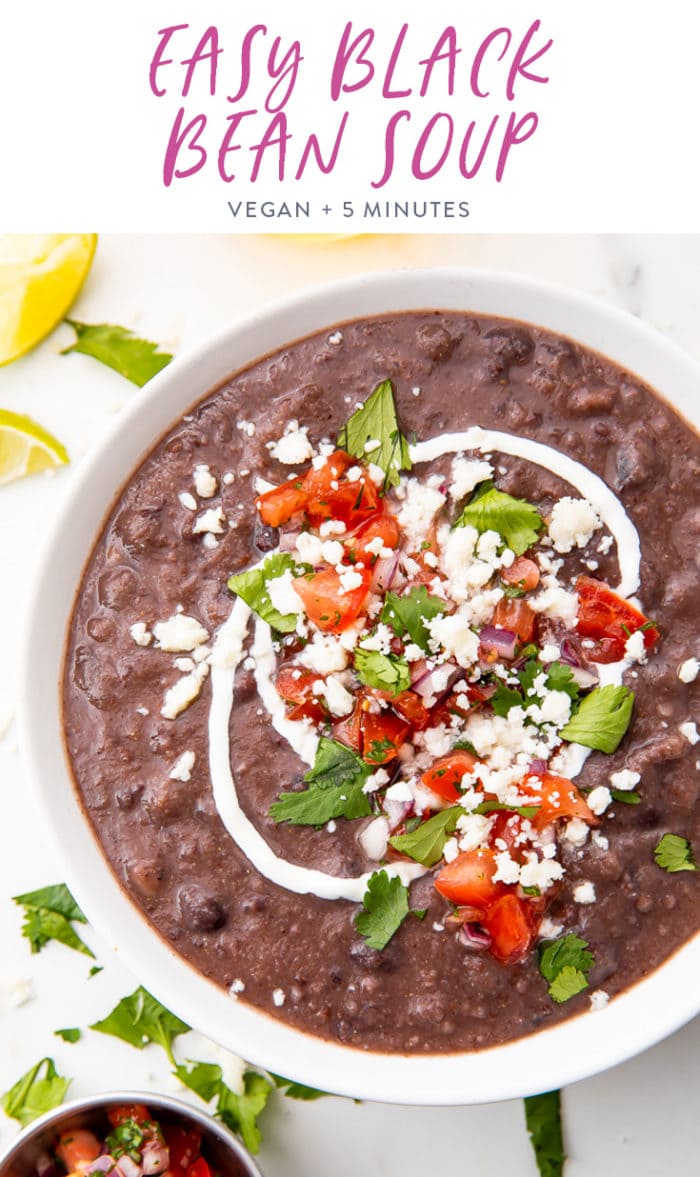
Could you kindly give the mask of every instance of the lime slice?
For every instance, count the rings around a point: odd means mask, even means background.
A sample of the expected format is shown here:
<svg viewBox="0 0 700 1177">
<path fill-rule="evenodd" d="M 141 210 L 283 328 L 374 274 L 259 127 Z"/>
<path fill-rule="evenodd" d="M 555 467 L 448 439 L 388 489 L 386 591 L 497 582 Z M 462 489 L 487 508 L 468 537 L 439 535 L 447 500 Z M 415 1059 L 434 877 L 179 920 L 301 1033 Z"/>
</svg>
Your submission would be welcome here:
<svg viewBox="0 0 700 1177">
<path fill-rule="evenodd" d="M 29 417 L 0 409 L 0 486 L 25 476 L 55 468 L 68 462 L 69 458 L 64 446 L 55 438 Z"/>
<path fill-rule="evenodd" d="M 0 234 L 0 365 L 7 364 L 29 350 L 49 334 L 73 303 L 88 273 L 95 250 L 97 238 L 95 234 L 69 235 Z"/>
</svg>

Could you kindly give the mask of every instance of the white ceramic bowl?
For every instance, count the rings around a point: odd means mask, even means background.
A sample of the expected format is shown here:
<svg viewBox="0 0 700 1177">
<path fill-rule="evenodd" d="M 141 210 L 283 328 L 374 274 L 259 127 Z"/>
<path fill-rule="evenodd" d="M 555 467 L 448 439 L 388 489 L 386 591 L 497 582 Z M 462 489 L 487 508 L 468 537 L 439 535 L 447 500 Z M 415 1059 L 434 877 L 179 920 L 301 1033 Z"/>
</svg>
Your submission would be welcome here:
<svg viewBox="0 0 700 1177">
<path fill-rule="evenodd" d="M 415 1057 L 369 1053 L 305 1035 L 232 998 L 198 973 L 166 945 L 117 883 L 81 810 L 67 766 L 62 736 L 59 696 L 64 640 L 76 587 L 98 531 L 123 483 L 156 441 L 188 408 L 228 375 L 287 342 L 344 320 L 392 311 L 433 308 L 467 310 L 528 321 L 569 336 L 597 350 L 638 374 L 698 426 L 700 369 L 660 335 L 627 314 L 584 297 L 524 278 L 483 271 L 444 269 L 372 274 L 299 293 L 236 324 L 196 351 L 170 364 L 120 415 L 108 437 L 85 460 L 75 476 L 59 520 L 44 553 L 31 595 L 20 698 L 20 733 L 37 804 L 64 854 L 65 877 L 89 918 L 143 982 L 166 1005 L 199 1030 L 254 1063 L 325 1090 L 378 1101 L 436 1105 L 483 1103 L 548 1090 L 586 1077 L 629 1058 L 677 1029 L 700 1010 L 700 937 L 687 944 L 654 973 L 595 1013 L 588 1013 L 515 1042 L 478 1052 Z"/>
</svg>

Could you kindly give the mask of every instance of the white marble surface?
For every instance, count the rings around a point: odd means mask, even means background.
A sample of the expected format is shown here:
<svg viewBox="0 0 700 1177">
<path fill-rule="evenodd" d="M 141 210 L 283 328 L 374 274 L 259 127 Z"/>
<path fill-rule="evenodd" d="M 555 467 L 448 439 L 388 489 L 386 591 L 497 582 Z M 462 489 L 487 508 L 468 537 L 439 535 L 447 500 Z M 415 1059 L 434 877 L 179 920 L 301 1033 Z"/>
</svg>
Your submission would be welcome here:
<svg viewBox="0 0 700 1177">
<path fill-rule="evenodd" d="M 697 330 L 697 276 L 700 271 L 700 237 L 467 236 L 459 237 L 365 237 L 328 244 L 258 237 L 114 237 L 102 239 L 92 273 L 74 311 L 79 319 L 122 322 L 181 352 L 240 314 L 294 288 L 368 269 L 465 263 L 528 273 L 601 297 L 641 316 L 700 359 L 700 335 Z M 0 490 L 0 651 L 0 1030 L 0 1092 L 43 1055 L 53 1055 L 61 1072 L 74 1077 L 73 1095 L 123 1086 L 153 1088 L 171 1086 L 164 1059 L 154 1047 L 140 1054 L 124 1044 L 91 1033 L 73 1047 L 52 1036 L 56 1027 L 86 1024 L 102 1016 L 137 983 L 93 935 L 87 934 L 106 970 L 88 982 L 86 960 L 55 943 L 35 957 L 19 934 L 20 918 L 9 896 L 59 879 L 52 848 L 40 838 L 26 792 L 12 725 L 2 739 L 3 720 L 13 713 L 19 623 L 38 548 L 72 476 L 71 467 L 55 477 L 30 480 Z M 474 1177 L 530 1177 L 535 1174 L 519 1102 L 461 1109 L 413 1109 L 330 1100 L 306 1105 L 275 1098 L 264 1119 L 263 1171 L 272 1177 L 356 1177 L 361 1173 L 415 1177 L 427 1171 Z M 697 1115 L 700 1018 L 667 1041 L 611 1072 L 570 1087 L 564 1094 L 565 1127 L 570 1159 L 566 1176 L 655 1177 L 668 1169 L 669 1156 L 688 1159 L 700 1153 L 700 1128 Z M 85 356 L 59 356 L 71 333 L 62 326 L 32 354 L 0 372 L 0 406 L 33 415 L 62 439 L 76 464 L 137 389 Z M 12 1005 L 10 987 L 20 977 L 31 981 L 32 998 L 18 1009 Z M 0 1145 L 13 1134 L 14 1125 L 0 1114 Z"/>
</svg>

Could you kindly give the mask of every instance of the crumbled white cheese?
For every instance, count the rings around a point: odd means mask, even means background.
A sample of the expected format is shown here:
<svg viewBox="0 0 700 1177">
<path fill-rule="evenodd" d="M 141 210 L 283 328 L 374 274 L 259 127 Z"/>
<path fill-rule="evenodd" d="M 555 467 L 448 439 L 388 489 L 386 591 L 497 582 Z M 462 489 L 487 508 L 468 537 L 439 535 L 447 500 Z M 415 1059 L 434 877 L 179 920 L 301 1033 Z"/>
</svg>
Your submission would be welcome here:
<svg viewBox="0 0 700 1177">
<path fill-rule="evenodd" d="M 555 503 L 551 513 L 548 530 L 556 551 L 563 554 L 570 552 L 575 547 L 584 548 L 591 538 L 594 532 L 602 526 L 599 516 L 590 502 L 584 499 L 574 499 L 570 497 L 564 497 Z"/>
<path fill-rule="evenodd" d="M 334 346 L 340 345 L 343 341 L 343 335 L 341 331 L 336 331 L 328 336 L 328 343 Z"/>
<path fill-rule="evenodd" d="M 321 538 L 326 538 L 335 535 L 342 535 L 346 533 L 346 524 L 339 520 L 328 519 L 320 524 L 319 531 Z"/>
<path fill-rule="evenodd" d="M 182 782 L 188 782 L 191 778 L 191 773 L 195 763 L 195 753 L 190 750 L 186 750 L 178 759 L 173 766 L 169 774 L 169 778 L 175 780 Z"/>
<path fill-rule="evenodd" d="M 611 784 L 614 789 L 622 791 L 632 791 L 639 782 L 641 778 L 639 773 L 626 769 L 611 773 L 609 778 Z"/>
<path fill-rule="evenodd" d="M 385 769 L 379 768 L 367 778 L 363 785 L 362 790 L 365 794 L 371 794 L 375 792 L 389 781 L 389 776 Z"/>
<path fill-rule="evenodd" d="M 135 709 L 136 713 L 144 717 L 150 715 L 149 709 L 144 706 L 137 706 Z"/>
<path fill-rule="evenodd" d="M 280 1008 L 284 1005 L 286 997 L 284 992 L 281 988 L 277 988 L 273 990 L 272 997 L 273 1002 L 276 1007 Z"/>
<path fill-rule="evenodd" d="M 533 598 L 528 599 L 529 605 L 535 612 L 563 620 L 572 626 L 576 624 L 578 613 L 578 599 L 577 594 L 569 592 L 553 583 L 548 583 L 546 587 Z"/>
<path fill-rule="evenodd" d="M 193 474 L 193 480 L 196 492 L 199 497 L 206 499 L 214 496 L 218 488 L 218 483 L 207 464 L 199 464 L 195 466 Z"/>
<path fill-rule="evenodd" d="M 447 864 L 455 860 L 460 853 L 458 840 L 455 836 L 451 838 L 448 838 L 443 847 L 443 858 Z"/>
<path fill-rule="evenodd" d="M 241 993 L 245 991 L 245 982 L 239 978 L 234 979 L 229 988 L 229 994 L 235 998 Z"/>
<path fill-rule="evenodd" d="M 322 559 L 327 563 L 333 565 L 339 564 L 342 560 L 344 553 L 343 545 L 337 540 L 328 539 L 322 543 Z"/>
<path fill-rule="evenodd" d="M 626 639 L 624 650 L 626 658 L 644 665 L 647 661 L 644 639 L 644 634 L 639 630 L 637 630 Z"/>
<path fill-rule="evenodd" d="M 546 643 L 541 649 L 537 656 L 544 664 L 549 664 L 558 660 L 560 653 L 560 649 L 558 645 L 551 643 Z"/>
<path fill-rule="evenodd" d="M 568 721 L 571 713 L 571 697 L 565 692 L 556 690 L 545 693 L 541 705 L 533 704 L 527 707 L 526 714 L 538 724 L 550 723 L 562 728 Z"/>
<path fill-rule="evenodd" d="M 191 657 L 187 656 L 182 656 L 174 659 L 174 665 L 176 669 L 182 672 L 188 672 L 194 669 L 195 663 Z"/>
<path fill-rule="evenodd" d="M 201 691 L 202 684 L 209 670 L 208 664 L 202 663 L 193 672 L 177 681 L 174 685 L 165 692 L 161 715 L 167 719 L 174 720 L 179 714 L 190 706 L 198 697 Z"/>
<path fill-rule="evenodd" d="M 575 902 L 581 905 L 589 905 L 595 903 L 596 899 L 596 894 L 594 884 L 589 881 L 582 881 L 575 886 L 573 890 L 573 898 Z"/>
<path fill-rule="evenodd" d="M 251 438 L 254 436 L 256 431 L 255 424 L 249 421 L 243 420 L 237 420 L 237 428 Z"/>
<path fill-rule="evenodd" d="M 601 850 L 606 852 L 609 848 L 609 839 L 595 829 L 591 834 L 592 842 Z"/>
<path fill-rule="evenodd" d="M 590 1009 L 595 1012 L 599 1011 L 607 1005 L 610 999 L 608 993 L 603 990 L 595 990 L 590 995 Z"/>
<path fill-rule="evenodd" d="M 232 484 L 235 480 L 235 476 L 233 472 L 229 471 L 224 474 L 222 480 L 224 484 L 228 486 Z"/>
<path fill-rule="evenodd" d="M 538 935 L 542 939 L 557 939 L 561 934 L 563 930 L 563 925 L 552 920 L 549 916 L 545 916 L 540 923 Z"/>
<path fill-rule="evenodd" d="M 387 800 L 399 802 L 413 802 L 413 794 L 408 782 L 404 780 L 399 780 L 390 786 L 387 790 L 385 796 Z"/>
<path fill-rule="evenodd" d="M 406 479 L 405 484 L 405 497 L 398 514 L 399 525 L 405 533 L 410 549 L 418 550 L 431 527 L 435 514 L 444 504 L 446 500 L 444 495 L 436 489 L 426 485 L 417 479 Z"/>
<path fill-rule="evenodd" d="M 322 541 L 316 536 L 307 531 L 303 531 L 296 537 L 296 548 L 299 554 L 300 560 L 313 566 L 319 563 L 322 557 Z"/>
<path fill-rule="evenodd" d="M 589 830 L 588 824 L 579 818 L 573 818 L 567 822 L 564 833 L 565 839 L 575 847 L 580 847 L 584 845 L 588 838 Z"/>
<path fill-rule="evenodd" d="M 459 846 L 461 851 L 471 851 L 477 849 L 488 841 L 489 834 L 493 824 L 493 819 L 481 814 L 465 814 L 458 819 L 457 826 L 459 833 Z"/>
<path fill-rule="evenodd" d="M 490 462 L 471 459 L 465 459 L 462 455 L 458 455 L 452 462 L 451 473 L 451 482 L 449 488 L 449 495 L 455 502 L 463 499 L 475 489 L 477 485 L 491 478 L 493 474 L 493 467 Z"/>
<path fill-rule="evenodd" d="M 269 448 L 273 457 L 283 465 L 295 465 L 303 463 L 311 459 L 313 455 L 313 450 L 307 435 L 308 427 L 299 427 L 297 420 L 292 420 L 287 424 L 284 434 Z"/>
<path fill-rule="evenodd" d="M 521 868 L 518 862 L 511 858 L 507 849 L 494 854 L 494 860 L 496 864 L 496 870 L 493 876 L 493 881 L 500 881 L 506 884 L 514 884 L 518 882 L 520 878 Z"/>
<path fill-rule="evenodd" d="M 700 735 L 698 732 L 696 723 L 691 721 L 687 721 L 679 725 L 679 731 L 690 744 L 694 746 L 700 741 Z"/>
<path fill-rule="evenodd" d="M 612 802 L 612 797 L 609 789 L 604 786 L 598 786 L 589 793 L 587 800 L 588 805 L 592 812 L 597 816 L 602 815 Z"/>
<path fill-rule="evenodd" d="M 425 656 L 425 652 L 421 647 L 414 643 L 408 643 L 404 649 L 404 657 L 409 663 L 419 661 Z"/>
<path fill-rule="evenodd" d="M 378 861 L 384 858 L 387 850 L 389 833 L 389 824 L 386 818 L 378 816 L 365 827 L 358 836 L 358 840 L 366 856 L 373 861 Z"/>
<path fill-rule="evenodd" d="M 193 495 L 187 491 L 178 493 L 178 498 L 182 506 L 186 509 L 193 512 L 197 510 L 197 502 Z"/>
<path fill-rule="evenodd" d="M 695 681 L 700 670 L 700 661 L 694 657 L 690 657 L 682 663 L 678 669 L 678 678 L 684 683 L 688 684 Z"/>
<path fill-rule="evenodd" d="M 611 535 L 608 534 L 602 537 L 598 545 L 598 552 L 604 555 L 608 553 L 611 549 L 614 541 Z"/>
<path fill-rule="evenodd" d="M 390 654 L 393 637 L 393 631 L 384 623 L 379 623 L 373 633 L 362 638 L 359 643 L 362 648 L 372 651 L 376 651 L 386 655 Z"/>
<path fill-rule="evenodd" d="M 142 622 L 137 622 L 130 626 L 130 633 L 133 640 L 138 646 L 146 647 L 151 643 L 153 635 L 148 630 L 146 624 Z"/>
<path fill-rule="evenodd" d="M 423 733 L 423 745 L 433 759 L 447 755 L 451 750 L 454 741 L 454 737 L 450 728 L 443 724 L 436 725 L 438 726 L 427 728 Z"/>
<path fill-rule="evenodd" d="M 458 612 L 450 615 L 439 615 L 431 619 L 427 624 L 432 639 L 438 643 L 449 656 L 453 656 L 461 667 L 467 668 L 472 665 L 478 660 L 479 642 L 478 636 L 470 627 L 464 616 Z"/>
<path fill-rule="evenodd" d="M 198 534 L 209 533 L 213 535 L 223 534 L 225 527 L 225 517 L 221 506 L 208 509 L 198 516 L 193 525 L 193 533 Z"/>
<path fill-rule="evenodd" d="M 311 640 L 299 654 L 298 663 L 320 674 L 326 675 L 344 670 L 348 663 L 348 653 L 339 639 L 332 635 L 316 632 Z"/>
<path fill-rule="evenodd" d="M 293 586 L 293 578 L 291 569 L 287 568 L 280 576 L 271 579 L 266 582 L 267 591 L 273 608 L 283 615 L 297 615 L 305 613 L 304 604 Z"/>
<path fill-rule="evenodd" d="M 363 583 L 363 579 L 361 574 L 353 568 L 349 568 L 348 570 L 339 575 L 340 590 L 344 593 L 350 592 L 360 587 Z"/>
<path fill-rule="evenodd" d="M 394 553 L 393 549 L 385 547 L 384 542 L 381 536 L 377 536 L 364 545 L 365 551 L 378 558 L 385 559 L 392 557 Z"/>
<path fill-rule="evenodd" d="M 319 693 L 324 696 L 331 714 L 337 717 L 344 717 L 353 711 L 355 703 L 355 697 L 343 684 L 338 677 L 331 675 L 321 684 L 322 689 Z"/>
<path fill-rule="evenodd" d="M 520 867 L 519 880 L 522 887 L 536 887 L 541 891 L 545 891 L 564 874 L 562 864 L 552 859 L 543 859 L 539 861 L 526 862 Z"/>
<path fill-rule="evenodd" d="M 208 640 L 209 634 L 197 619 L 182 613 L 175 613 L 168 620 L 157 622 L 153 628 L 154 635 L 159 648 L 165 651 L 177 653 L 191 651 Z"/>
</svg>

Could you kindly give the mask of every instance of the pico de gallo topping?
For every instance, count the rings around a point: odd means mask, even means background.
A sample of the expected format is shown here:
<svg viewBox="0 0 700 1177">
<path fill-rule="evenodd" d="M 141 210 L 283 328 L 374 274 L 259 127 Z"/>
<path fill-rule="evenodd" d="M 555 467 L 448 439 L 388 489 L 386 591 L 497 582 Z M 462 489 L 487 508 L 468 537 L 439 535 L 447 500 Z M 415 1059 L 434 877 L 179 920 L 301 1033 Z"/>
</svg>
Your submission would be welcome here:
<svg viewBox="0 0 700 1177">
<path fill-rule="evenodd" d="M 145 1105 L 136 1104 L 111 1107 L 106 1114 L 111 1131 L 100 1135 L 86 1129 L 73 1129 L 62 1134 L 54 1147 L 54 1163 L 50 1167 L 52 1174 L 64 1173 L 71 1177 L 99 1177 L 112 1173 L 117 1177 L 209 1177 L 216 1177 L 216 1173 L 201 1153 L 202 1138 L 200 1132 L 175 1122 L 159 1123 Z"/>
<path fill-rule="evenodd" d="M 573 781 L 589 748 L 611 755 L 618 748 L 629 726 L 635 696 L 624 685 L 600 684 L 600 665 L 647 660 L 661 634 L 640 608 L 591 575 L 565 573 L 565 556 L 596 544 L 606 554 L 614 541 L 590 502 L 565 496 L 548 509 L 499 490 L 499 470 L 491 454 L 457 453 L 439 474 L 412 471 L 409 445 L 398 424 L 390 381 L 384 381 L 353 414 L 335 442 L 322 443 L 308 467 L 259 494 L 255 504 L 263 524 L 279 530 L 279 550 L 255 571 L 232 577 L 228 586 L 276 629 L 278 660 L 275 684 L 289 719 L 319 734 L 317 757 L 301 791 L 283 792 L 270 809 L 275 822 L 319 826 L 342 819 L 357 821 L 359 843 L 376 868 L 407 860 L 434 872 L 434 886 L 445 903 L 443 926 L 470 948 L 485 949 L 505 965 L 527 955 L 565 874 L 559 855 L 563 840 L 580 846 L 613 800 L 614 789 L 580 789 Z M 395 911 L 397 878 L 368 890 L 359 928 L 366 925 L 384 890 Z M 622 772 L 617 796 L 630 790 L 636 774 Z M 402 902 L 396 928 L 409 911 Z"/>
</svg>

